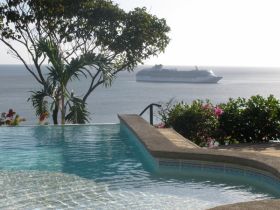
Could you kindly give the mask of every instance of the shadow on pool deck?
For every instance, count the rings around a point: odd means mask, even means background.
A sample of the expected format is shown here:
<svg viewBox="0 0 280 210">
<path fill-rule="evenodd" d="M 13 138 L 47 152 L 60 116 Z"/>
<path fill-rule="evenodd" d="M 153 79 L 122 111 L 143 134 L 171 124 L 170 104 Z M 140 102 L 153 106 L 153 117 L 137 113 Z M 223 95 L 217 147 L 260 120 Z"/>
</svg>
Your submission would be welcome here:
<svg viewBox="0 0 280 210">
<path fill-rule="evenodd" d="M 225 166 L 229 164 L 250 169 L 258 170 L 275 178 L 280 180 L 280 144 L 277 143 L 253 145 L 246 144 L 248 145 L 227 146 L 210 149 L 201 148 L 183 137 L 171 129 L 157 129 L 150 125 L 142 118 L 137 115 L 119 115 L 120 122 L 126 125 L 138 138 L 154 158 L 158 159 L 162 159 L 162 158 L 183 160 L 200 161 L 210 162 L 216 164 L 222 164 Z M 261 201 L 256 201 L 244 203 L 240 203 L 213 208 L 213 210 L 224 210 L 228 209 L 233 210 L 250 210 L 257 209 L 255 210 L 264 209 L 272 210 L 280 209 L 280 200 L 265 200 Z"/>
</svg>

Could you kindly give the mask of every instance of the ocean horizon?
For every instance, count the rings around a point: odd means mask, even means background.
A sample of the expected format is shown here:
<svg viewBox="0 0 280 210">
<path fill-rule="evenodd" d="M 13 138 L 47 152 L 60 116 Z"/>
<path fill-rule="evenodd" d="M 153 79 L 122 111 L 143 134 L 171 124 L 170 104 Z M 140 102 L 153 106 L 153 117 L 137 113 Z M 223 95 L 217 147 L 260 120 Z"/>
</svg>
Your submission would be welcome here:
<svg viewBox="0 0 280 210">
<path fill-rule="evenodd" d="M 234 98 L 241 97 L 248 98 L 253 95 L 269 96 L 271 94 L 280 100 L 280 68 L 258 67 L 227 67 L 199 66 L 200 69 L 212 69 L 216 75 L 224 77 L 216 84 L 201 84 L 179 83 L 161 83 L 135 82 L 135 72 L 147 66 L 140 66 L 132 72 L 121 72 L 114 81 L 111 87 L 105 88 L 103 85 L 97 88 L 88 99 L 87 103 L 91 119 L 90 123 L 118 123 L 118 114 L 138 114 L 148 105 L 152 103 L 165 103 L 172 99 L 176 101 L 184 101 L 189 103 L 196 99 L 209 100 L 215 104 L 225 102 L 230 98 Z M 0 112 L 7 112 L 9 108 L 13 108 L 20 116 L 26 118 L 25 125 L 30 125 L 39 124 L 31 103 L 26 100 L 31 96 L 31 91 L 39 90 L 40 86 L 26 69 L 21 65 L 0 65 Z M 88 82 L 76 81 L 72 85 L 76 95 L 81 95 L 83 89 L 88 88 Z M 186 69 L 191 70 L 194 66 L 164 66 L 168 68 L 176 68 L 179 70 Z M 143 117 L 148 119 L 148 113 Z M 52 119 L 48 120 L 52 125 Z"/>
</svg>

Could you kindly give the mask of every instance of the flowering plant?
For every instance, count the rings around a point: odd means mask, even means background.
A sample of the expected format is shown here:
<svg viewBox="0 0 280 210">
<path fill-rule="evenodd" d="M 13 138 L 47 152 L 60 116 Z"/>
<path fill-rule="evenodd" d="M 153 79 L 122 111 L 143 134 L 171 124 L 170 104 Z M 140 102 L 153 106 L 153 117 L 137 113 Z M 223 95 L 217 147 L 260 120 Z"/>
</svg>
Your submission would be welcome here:
<svg viewBox="0 0 280 210">
<path fill-rule="evenodd" d="M 162 122 L 153 126 L 156 128 L 166 128 L 166 127 L 165 123 Z"/>
<path fill-rule="evenodd" d="M 244 98 L 231 99 L 226 103 L 220 105 L 223 109 L 224 113 L 222 115 L 219 119 L 220 125 L 220 129 L 223 130 L 225 137 L 223 138 L 232 143 L 237 142 L 242 143 L 246 143 L 267 142 L 271 140 L 275 140 L 280 139 L 280 101 L 272 95 L 265 97 L 258 95 L 252 96 L 248 99 Z M 223 144 L 225 142 L 220 142 Z M 221 137 L 221 141 L 223 140 Z"/>
<path fill-rule="evenodd" d="M 20 124 L 22 122 L 27 120 L 25 118 L 21 118 L 18 114 L 15 113 L 13 109 L 9 109 L 9 110 L 6 114 L 6 112 L 1 113 L 0 122 L 0 126 L 2 125 L 15 126 Z"/>
<path fill-rule="evenodd" d="M 214 145 L 215 141 L 215 135 L 217 130 L 219 126 L 219 120 L 218 122 L 219 117 L 223 114 L 223 110 L 218 106 L 214 107 L 209 100 L 204 101 L 200 100 L 195 100 L 191 104 L 187 104 L 183 102 L 178 103 L 169 108 L 166 112 L 164 121 L 166 126 L 174 128 L 178 132 L 185 137 L 189 139 L 197 144 L 201 146 L 207 146 Z"/>
<path fill-rule="evenodd" d="M 215 116 L 218 117 L 219 117 L 223 114 L 223 110 L 218 106 L 216 106 L 213 111 L 214 111 Z"/>
<path fill-rule="evenodd" d="M 199 145 L 211 147 L 216 145 L 217 143 L 221 144 L 244 143 L 269 142 L 271 140 L 280 140 L 280 101 L 272 95 L 271 95 L 266 98 L 259 95 L 255 95 L 247 99 L 243 98 L 231 99 L 226 103 L 222 103 L 216 106 L 212 105 L 209 100 L 204 101 L 198 100 L 192 102 L 192 104 L 187 104 L 183 102 L 175 104 L 161 114 L 164 118 L 161 119 L 167 127 L 172 127 L 182 135 Z"/>
<path fill-rule="evenodd" d="M 48 112 L 43 112 L 39 117 L 39 123 L 40 125 L 47 124 L 48 124 L 45 120 L 48 118 L 49 114 Z"/>
</svg>

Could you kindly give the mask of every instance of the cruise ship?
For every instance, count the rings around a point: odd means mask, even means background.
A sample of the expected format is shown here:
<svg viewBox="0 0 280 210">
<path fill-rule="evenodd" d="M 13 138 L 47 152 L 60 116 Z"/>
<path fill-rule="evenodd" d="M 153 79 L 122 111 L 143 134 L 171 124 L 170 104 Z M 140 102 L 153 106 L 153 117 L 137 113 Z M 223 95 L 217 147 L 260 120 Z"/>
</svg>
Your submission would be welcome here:
<svg viewBox="0 0 280 210">
<path fill-rule="evenodd" d="M 199 69 L 196 65 L 193 70 L 183 70 L 171 69 L 163 68 L 163 65 L 159 64 L 161 65 L 156 65 L 150 68 L 146 68 L 139 71 L 136 75 L 136 81 L 151 82 L 168 82 L 189 83 L 216 83 L 220 80 L 223 78 L 219 76 L 216 76 L 212 70 L 203 69 Z"/>
</svg>

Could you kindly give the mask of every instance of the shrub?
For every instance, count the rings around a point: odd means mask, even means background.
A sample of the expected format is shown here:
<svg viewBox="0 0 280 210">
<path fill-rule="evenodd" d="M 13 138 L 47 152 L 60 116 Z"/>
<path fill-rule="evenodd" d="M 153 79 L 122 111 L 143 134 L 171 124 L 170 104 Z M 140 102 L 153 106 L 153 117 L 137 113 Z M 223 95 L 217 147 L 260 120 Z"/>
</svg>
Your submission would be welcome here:
<svg viewBox="0 0 280 210">
<path fill-rule="evenodd" d="M 189 105 L 183 102 L 177 103 L 171 106 L 169 101 L 168 106 L 160 110 L 159 114 L 166 127 L 172 127 L 180 134 L 201 146 L 212 145 L 216 140 L 219 144 L 236 143 L 257 143 L 266 142 L 280 138 L 280 102 L 272 95 L 266 98 L 259 95 L 255 95 L 248 99 L 243 98 L 231 99 L 227 102 L 214 107 L 208 99 L 206 102 L 199 100 L 194 101 Z"/>
<path fill-rule="evenodd" d="M 224 111 L 219 120 L 220 124 L 220 128 L 225 132 L 226 136 L 232 140 L 235 140 L 242 143 L 259 142 L 268 142 L 269 140 L 278 139 L 280 135 L 280 105 L 279 101 L 272 95 L 266 98 L 259 95 L 255 95 L 248 99 L 240 98 L 235 100 L 230 98 L 229 102 L 220 105 Z"/>
<path fill-rule="evenodd" d="M 221 110 L 218 108 L 214 108 L 212 104 L 208 100 L 205 104 L 202 100 L 197 100 L 189 105 L 182 102 L 178 103 L 174 105 L 168 110 L 166 110 L 164 120 L 167 127 L 171 127 L 175 129 L 179 133 L 197 144 L 201 146 L 204 146 L 212 142 L 215 132 L 218 126 L 218 117 L 221 113 Z"/>
<path fill-rule="evenodd" d="M 9 110 L 6 114 L 5 112 L 1 113 L 0 122 L 0 127 L 1 125 L 14 126 L 18 125 L 23 121 L 25 121 L 25 118 L 19 118 L 21 117 L 12 110 L 14 109 L 9 109 Z"/>
</svg>

